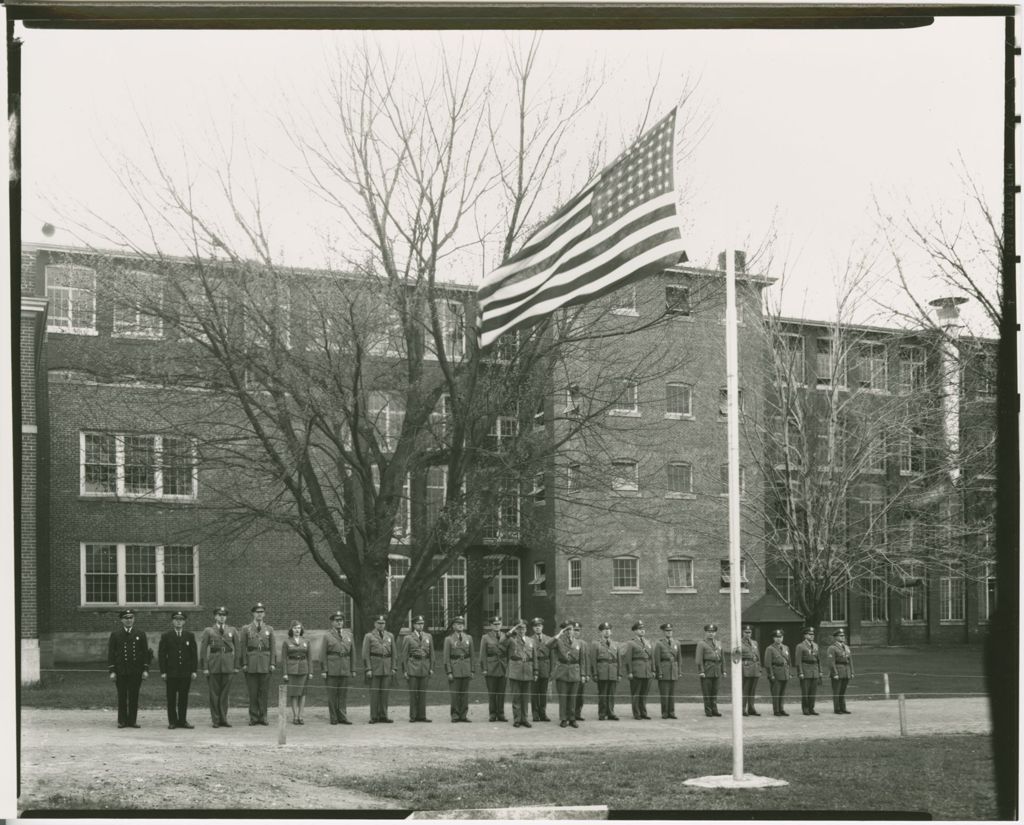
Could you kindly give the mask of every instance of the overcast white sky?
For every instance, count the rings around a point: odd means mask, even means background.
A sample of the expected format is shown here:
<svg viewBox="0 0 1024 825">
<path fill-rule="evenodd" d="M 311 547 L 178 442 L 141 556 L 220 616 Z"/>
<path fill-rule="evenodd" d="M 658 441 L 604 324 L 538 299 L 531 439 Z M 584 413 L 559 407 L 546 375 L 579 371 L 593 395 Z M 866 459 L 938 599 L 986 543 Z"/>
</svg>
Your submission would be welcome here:
<svg viewBox="0 0 1024 825">
<path fill-rule="evenodd" d="M 896 211 L 958 210 L 964 202 L 963 168 L 967 169 L 999 214 L 1002 152 L 1003 18 L 939 18 L 932 27 L 889 31 L 785 31 L 548 32 L 543 38 L 556 83 L 573 84 L 588 61 L 604 60 L 611 74 L 590 120 L 582 121 L 575 137 L 582 160 L 592 132 L 602 120 L 613 155 L 622 148 L 622 131 L 632 127 L 653 78 L 660 74 L 659 107 L 667 109 L 684 81 L 696 82 L 695 111 L 707 120 L 707 131 L 682 170 L 687 193 L 684 236 L 691 262 L 706 262 L 727 245 L 756 245 L 774 228 L 778 233 L 771 275 L 786 273 L 786 311 L 816 317 L 829 315 L 832 277 L 853 250 L 866 249 L 877 236 L 874 197 Z M 187 145 L 186 154 L 202 154 L 215 134 L 231 134 L 253 154 L 275 230 L 275 245 L 286 262 L 314 266 L 321 264 L 320 235 L 334 220 L 314 198 L 281 174 L 287 147 L 274 124 L 274 114 L 303 105 L 324 86 L 329 55 L 352 34 L 318 32 L 80 32 L 23 30 L 23 107 L 24 239 L 37 242 L 43 222 L 64 226 L 77 200 L 117 219 L 125 205 L 103 157 L 140 153 L 139 122 L 167 145 Z M 421 58 L 441 40 L 449 46 L 461 37 L 484 44 L 486 54 L 503 49 L 503 34 L 391 33 L 380 37 Z M 50 241 L 72 243 L 75 239 L 62 227 Z M 478 264 L 458 280 L 473 282 L 480 274 Z"/>
</svg>

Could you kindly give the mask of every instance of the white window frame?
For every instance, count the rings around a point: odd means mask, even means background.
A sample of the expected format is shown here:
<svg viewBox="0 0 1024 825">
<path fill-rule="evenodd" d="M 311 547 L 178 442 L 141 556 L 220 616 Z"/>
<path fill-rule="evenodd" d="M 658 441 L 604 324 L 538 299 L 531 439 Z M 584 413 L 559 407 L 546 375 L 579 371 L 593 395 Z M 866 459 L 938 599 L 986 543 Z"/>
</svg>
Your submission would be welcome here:
<svg viewBox="0 0 1024 825">
<path fill-rule="evenodd" d="M 162 461 L 164 437 L 160 435 L 129 433 L 111 433 L 98 431 L 84 430 L 79 432 L 79 496 L 91 498 L 121 498 L 137 500 L 156 499 L 185 502 L 198 500 L 198 464 L 196 456 L 196 443 L 194 439 L 171 436 L 172 440 L 188 442 L 191 458 L 191 495 L 165 494 L 163 490 L 163 465 Z M 113 437 L 115 449 L 115 491 L 90 491 L 86 489 L 86 440 L 88 436 Z M 154 438 L 153 460 L 154 488 L 151 492 L 130 492 L 125 490 L 125 440 L 128 437 Z"/>
<path fill-rule="evenodd" d="M 639 313 L 637 307 L 636 284 L 630 284 L 618 290 L 613 297 L 612 314 L 625 316 L 638 317 Z"/>
<path fill-rule="evenodd" d="M 154 316 L 144 313 L 122 301 L 115 300 L 113 307 L 112 337 L 117 338 L 144 340 L 160 340 L 163 336 L 163 319 L 159 315 Z M 148 281 L 157 285 L 161 284 L 160 275 L 139 271 L 130 272 L 131 283 L 134 287 L 141 280 Z M 162 306 L 162 295 L 156 298 L 158 307 Z"/>
<path fill-rule="evenodd" d="M 80 594 L 79 605 L 83 607 L 126 606 L 194 606 L 200 604 L 199 579 L 199 545 L 177 544 L 158 545 L 145 542 L 100 542 L 81 542 L 79 562 L 80 578 Z M 86 584 L 86 548 L 92 546 L 115 546 L 117 554 L 117 602 L 86 602 L 87 589 Z M 155 576 L 156 580 L 156 602 L 127 602 L 127 575 L 126 548 L 130 546 L 153 547 L 156 552 Z M 193 589 L 194 598 L 192 602 L 166 601 L 165 596 L 166 589 L 164 555 L 165 547 L 192 547 Z"/>
<path fill-rule="evenodd" d="M 447 503 L 447 491 L 448 469 L 447 465 L 432 465 L 426 469 L 424 476 L 424 488 L 425 492 L 424 499 L 425 512 L 428 530 L 436 524 L 437 519 Z M 432 506 L 429 491 L 440 490 L 440 503 L 436 514 L 431 513 Z M 431 482 L 431 471 L 440 471 L 440 485 Z"/>
<path fill-rule="evenodd" d="M 622 385 L 623 389 L 621 393 L 617 395 L 609 412 L 610 416 L 629 417 L 640 417 L 639 396 L 639 382 L 634 379 L 619 379 L 616 383 Z"/>
<path fill-rule="evenodd" d="M 900 393 L 905 394 L 911 394 L 925 390 L 928 382 L 927 369 L 927 355 L 923 346 L 916 345 L 906 345 L 901 347 L 899 352 L 900 382 Z"/>
<path fill-rule="evenodd" d="M 692 557 L 684 556 L 671 556 L 666 559 L 666 593 L 697 593 L 695 582 L 694 561 Z M 688 570 L 688 575 L 683 576 L 687 581 L 682 584 L 674 584 L 670 573 L 673 567 L 673 563 L 678 563 L 682 565 L 684 570 Z"/>
<path fill-rule="evenodd" d="M 522 492 L 517 481 L 513 478 L 507 478 L 498 482 L 502 492 L 495 504 L 496 509 L 490 520 L 485 522 L 483 529 L 483 541 L 490 544 L 514 542 L 518 540 L 520 534 L 522 511 Z M 508 497 L 513 499 L 514 510 L 509 506 Z M 515 514 L 511 521 L 506 520 L 508 514 Z"/>
<path fill-rule="evenodd" d="M 726 423 L 728 419 L 728 387 L 719 387 L 719 407 L 718 420 Z M 738 411 L 741 415 L 744 411 L 744 401 L 743 388 L 739 387 L 737 390 Z"/>
<path fill-rule="evenodd" d="M 983 603 L 984 611 L 980 621 L 983 623 L 990 623 L 993 614 L 996 608 L 998 596 L 998 580 L 996 574 L 996 562 L 985 562 L 983 568 L 983 578 L 984 596 Z"/>
<path fill-rule="evenodd" d="M 581 558 L 577 557 L 572 557 L 567 560 L 567 583 L 566 592 L 572 594 L 579 594 L 583 592 L 583 562 Z M 574 578 L 579 584 L 573 585 Z"/>
<path fill-rule="evenodd" d="M 374 390 L 370 393 L 370 404 L 371 420 L 382 452 L 393 452 L 400 437 L 405 415 L 404 399 L 398 391 Z"/>
<path fill-rule="evenodd" d="M 868 393 L 888 394 L 888 349 L 884 343 L 878 342 L 866 342 L 860 345 L 857 382 L 860 390 Z M 880 350 L 881 356 L 877 357 Z"/>
<path fill-rule="evenodd" d="M 546 493 L 545 472 L 540 472 L 534 475 L 533 484 L 531 491 L 531 499 L 534 506 L 546 506 Z"/>
<path fill-rule="evenodd" d="M 868 435 L 867 453 L 863 471 L 866 474 L 872 474 L 885 475 L 887 468 L 887 447 L 885 434 L 882 430 Z"/>
<path fill-rule="evenodd" d="M 387 307 L 383 318 L 377 319 L 380 324 L 379 328 L 372 330 L 375 334 L 367 344 L 367 351 L 370 355 L 395 358 L 403 356 L 405 347 L 404 334 L 400 317 L 394 308 Z M 371 329 L 375 326 L 371 324 Z"/>
<path fill-rule="evenodd" d="M 778 592 L 781 598 L 786 602 L 791 602 L 794 596 L 795 578 L 791 571 L 786 572 L 771 577 L 772 584 Z"/>
<path fill-rule="evenodd" d="M 488 437 L 491 441 L 495 452 L 504 452 L 506 442 L 512 442 L 518 437 L 519 431 L 519 423 L 517 415 L 498 415 L 494 419 L 489 430 Z"/>
<path fill-rule="evenodd" d="M 665 411 L 664 415 L 666 419 L 677 420 L 693 420 L 693 385 L 683 382 L 666 382 Z M 669 411 L 669 400 L 672 396 L 672 388 L 678 389 L 685 400 L 686 412 L 681 412 Z"/>
<path fill-rule="evenodd" d="M 900 476 L 915 476 L 923 474 L 927 468 L 927 459 L 926 455 L 927 443 L 922 427 L 911 426 L 903 429 L 900 442 Z"/>
<path fill-rule="evenodd" d="M 720 593 L 728 593 L 731 588 L 731 575 L 730 571 L 731 567 L 729 559 L 720 559 Z M 740 573 L 741 593 L 749 593 L 749 582 L 747 576 L 747 567 L 745 558 L 741 558 L 740 563 Z"/>
<path fill-rule="evenodd" d="M 925 625 L 928 620 L 928 591 L 927 572 L 923 563 L 912 561 L 906 565 L 910 574 L 903 577 L 903 586 L 900 601 L 900 610 L 901 624 L 908 625 Z M 921 618 L 907 618 L 913 615 L 916 604 L 921 608 Z"/>
<path fill-rule="evenodd" d="M 465 321 L 466 309 L 464 303 L 454 298 L 445 299 L 437 302 L 439 321 L 442 333 L 442 340 L 445 354 L 448 359 L 459 359 L 464 357 L 466 353 L 466 326 Z M 435 349 L 435 345 L 432 334 L 428 334 L 426 345 L 424 349 L 424 357 L 431 360 L 439 360 Z"/>
<path fill-rule="evenodd" d="M 396 513 L 397 522 L 394 526 L 392 536 L 392 544 L 408 545 L 411 540 L 411 526 L 412 522 L 411 507 L 411 473 L 407 473 L 402 488 L 402 500 Z M 380 496 L 381 482 L 380 466 L 376 464 L 371 464 L 371 476 L 376 495 Z"/>
<path fill-rule="evenodd" d="M 616 459 L 612 461 L 612 476 L 611 483 L 612 491 L 618 493 L 639 493 L 639 466 L 637 461 L 633 459 Z M 616 468 L 622 468 L 626 469 L 632 467 L 632 481 L 628 481 L 626 472 L 621 474 L 616 471 Z"/>
<path fill-rule="evenodd" d="M 939 577 L 939 618 L 940 624 L 949 625 L 961 625 L 966 623 L 966 601 L 967 581 L 965 572 L 961 564 L 955 572 L 952 568 L 948 574 Z"/>
<path fill-rule="evenodd" d="M 674 283 L 665 285 L 665 294 L 666 314 L 678 318 L 692 318 L 693 314 L 692 288 L 688 285 Z M 669 295 L 671 290 L 677 290 L 683 293 L 685 298 L 684 308 L 680 308 L 680 303 L 671 301 Z"/>
<path fill-rule="evenodd" d="M 46 266 L 44 271 L 45 291 L 49 304 L 49 311 L 47 315 L 47 332 L 92 336 L 99 334 L 96 328 L 96 271 L 92 268 L 78 265 L 52 264 Z M 56 312 L 61 303 L 57 297 L 58 292 L 66 294 L 68 316 L 58 316 Z M 51 278 L 58 275 L 67 275 L 72 284 L 68 285 L 51 285 Z M 76 275 L 91 278 L 91 286 L 83 286 L 74 282 Z M 89 315 L 89 323 L 78 323 L 78 315 Z M 83 312 L 76 312 L 76 307 L 87 307 Z"/>
<path fill-rule="evenodd" d="M 571 462 L 567 465 L 566 474 L 566 488 L 568 493 L 579 493 L 582 489 L 582 466 L 580 462 Z"/>
<path fill-rule="evenodd" d="M 531 580 L 528 584 L 533 587 L 533 594 L 541 596 L 547 595 L 546 580 L 546 563 L 542 562 L 534 562 L 533 567 L 533 576 Z"/>
<path fill-rule="evenodd" d="M 836 339 L 830 336 L 820 336 L 815 339 L 815 385 L 817 389 L 832 389 L 834 378 L 838 380 L 837 387 L 842 388 L 846 386 L 846 380 L 843 364 L 838 360 L 837 344 Z M 822 344 L 827 344 L 828 352 L 822 352 Z M 822 358 L 826 358 L 824 365 L 825 371 L 823 368 Z M 827 372 L 822 376 L 823 371 Z"/>
<path fill-rule="evenodd" d="M 666 484 L 667 491 L 665 497 L 669 499 L 696 499 L 696 494 L 694 493 L 693 478 L 693 467 L 692 462 L 681 461 L 670 461 L 666 466 L 667 479 Z M 676 490 L 672 489 L 672 478 L 671 469 L 674 467 L 686 467 L 689 471 L 689 480 L 688 489 L 684 490 Z"/>
<path fill-rule="evenodd" d="M 887 581 L 884 576 L 877 573 L 871 573 L 863 579 L 861 598 L 861 625 L 887 625 L 889 620 L 889 594 Z M 881 610 L 875 610 L 876 605 Z"/>
<path fill-rule="evenodd" d="M 437 583 L 429 590 L 429 607 L 430 631 L 445 631 L 449 626 L 452 618 L 463 614 L 467 597 L 467 561 L 465 556 L 459 556 L 452 563 L 451 567 L 441 575 Z M 462 603 L 457 606 L 451 605 L 452 589 L 456 582 L 461 582 Z M 440 599 L 442 624 L 436 624 L 437 615 L 436 603 Z"/>
<path fill-rule="evenodd" d="M 520 560 L 513 556 L 507 556 L 502 558 L 501 564 L 496 575 L 486 582 L 483 598 L 497 596 L 497 607 L 492 611 L 493 603 L 485 606 L 485 612 L 488 617 L 495 615 L 502 617 L 503 624 L 512 625 L 521 615 L 522 592 L 521 581 L 521 567 Z M 506 597 L 504 585 L 505 581 L 514 582 L 515 588 L 515 605 L 506 604 Z M 497 557 L 487 557 L 488 562 Z M 509 567 L 514 567 L 514 571 L 508 570 Z"/>
<path fill-rule="evenodd" d="M 724 464 L 719 466 L 719 484 L 721 488 L 718 496 L 727 498 L 729 494 L 728 485 L 728 464 Z M 739 466 L 739 490 L 741 499 L 746 496 L 746 466 Z"/>
<path fill-rule="evenodd" d="M 804 335 L 797 333 L 784 333 L 779 336 L 782 350 L 779 366 L 783 368 L 794 387 L 805 387 L 807 382 L 806 359 L 806 340 Z"/>
<path fill-rule="evenodd" d="M 269 316 L 272 323 L 277 327 L 274 331 L 279 334 L 281 344 L 287 349 L 291 349 L 291 300 L 290 291 L 287 284 L 278 282 L 269 282 L 267 286 L 269 304 L 261 307 L 257 304 L 243 307 L 243 323 L 245 327 L 245 340 L 258 349 L 270 349 L 269 330 L 261 318 L 257 319 L 253 313 L 257 310 L 261 310 L 265 317 Z M 258 278 L 255 283 L 249 286 L 250 296 L 256 286 L 267 282 Z"/>
<path fill-rule="evenodd" d="M 612 559 L 611 593 L 619 593 L 638 594 L 643 592 L 641 588 L 640 565 L 640 561 L 637 556 L 625 555 L 623 556 L 617 556 Z M 633 567 L 635 584 L 616 584 L 616 578 L 618 574 L 618 567 L 621 563 L 628 563 Z"/>
<path fill-rule="evenodd" d="M 849 589 L 844 587 L 829 594 L 829 601 L 825 609 L 821 624 L 823 626 L 833 626 L 837 625 L 844 626 L 848 623 L 849 609 Z"/>
</svg>

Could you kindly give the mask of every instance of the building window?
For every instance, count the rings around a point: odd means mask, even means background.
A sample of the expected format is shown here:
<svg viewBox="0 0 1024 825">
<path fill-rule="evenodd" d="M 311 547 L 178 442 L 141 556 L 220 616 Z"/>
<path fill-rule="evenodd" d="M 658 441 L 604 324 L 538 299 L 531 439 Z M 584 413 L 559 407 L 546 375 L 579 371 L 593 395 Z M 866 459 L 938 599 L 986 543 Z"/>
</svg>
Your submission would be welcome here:
<svg viewBox="0 0 1024 825">
<path fill-rule="evenodd" d="M 403 483 L 400 501 L 395 516 L 395 522 L 393 530 L 393 539 L 396 543 L 408 544 L 410 540 L 411 524 L 411 475 L 407 473 Z M 375 464 L 371 466 L 372 482 L 379 496 L 381 490 L 381 478 L 379 466 Z"/>
<path fill-rule="evenodd" d="M 780 338 L 780 351 L 777 355 L 779 372 L 784 379 L 793 386 L 803 386 L 806 380 L 805 343 L 804 336 L 797 334 L 782 334 Z"/>
<path fill-rule="evenodd" d="M 618 383 L 618 393 L 610 411 L 610 415 L 627 416 L 640 416 L 638 399 L 639 395 L 639 386 L 637 381 L 630 379 L 621 379 Z"/>
<path fill-rule="evenodd" d="M 198 547 L 186 545 L 111 544 L 81 544 L 81 605 L 195 605 L 198 601 L 197 561 Z"/>
<path fill-rule="evenodd" d="M 884 574 L 878 573 L 871 573 L 863 582 L 861 597 L 861 621 L 865 624 L 883 624 L 888 622 L 888 591 L 887 584 Z"/>
<path fill-rule="evenodd" d="M 996 395 L 997 385 L 997 360 L 994 352 L 981 350 L 977 352 L 973 359 L 971 364 L 975 376 L 976 390 L 979 395 L 989 397 Z"/>
<path fill-rule="evenodd" d="M 667 465 L 668 483 L 668 496 L 693 494 L 692 471 L 692 465 L 687 462 L 672 462 Z"/>
<path fill-rule="evenodd" d="M 455 559 L 447 572 L 440 577 L 437 584 L 430 589 L 430 627 L 434 630 L 443 630 L 448 628 L 450 622 L 455 616 L 462 615 L 466 605 L 466 557 L 459 556 Z"/>
<path fill-rule="evenodd" d="M 862 389 L 871 391 L 882 392 L 886 391 L 888 387 L 888 365 L 886 348 L 884 344 L 866 344 L 861 347 L 858 374 L 858 386 Z"/>
<path fill-rule="evenodd" d="M 389 611 L 393 606 L 411 566 L 411 559 L 407 556 L 391 554 L 388 559 L 388 570 L 386 582 L 386 592 L 387 604 Z"/>
<path fill-rule="evenodd" d="M 349 629 L 353 628 L 354 614 L 354 602 L 351 596 L 346 593 L 338 591 L 338 610 L 342 613 L 344 626 Z M 342 574 L 341 579 L 348 579 Z"/>
<path fill-rule="evenodd" d="M 991 621 L 993 615 L 997 605 L 997 588 L 996 565 L 994 562 L 985 562 L 983 570 L 983 578 L 985 590 L 984 597 L 984 607 L 983 620 L 987 622 Z"/>
<path fill-rule="evenodd" d="M 947 573 L 939 578 L 940 599 L 940 621 L 961 623 L 965 621 L 966 609 L 966 580 L 962 565 L 954 563 Z"/>
<path fill-rule="evenodd" d="M 520 346 L 519 330 L 501 334 L 495 341 L 492 349 L 494 360 L 500 363 L 509 363 L 515 360 L 518 354 Z"/>
<path fill-rule="evenodd" d="M 719 420 L 726 421 L 728 416 L 728 387 L 721 387 L 719 391 Z M 743 389 L 739 388 L 737 392 L 738 411 L 742 413 L 744 409 Z"/>
<path fill-rule="evenodd" d="M 693 560 L 689 558 L 668 558 L 667 583 L 668 590 L 694 590 L 694 584 Z"/>
<path fill-rule="evenodd" d="M 446 444 L 451 430 L 452 414 L 451 396 L 447 393 L 443 393 L 439 398 L 436 406 L 430 417 L 430 425 L 437 441 L 442 444 Z"/>
<path fill-rule="evenodd" d="M 427 469 L 425 488 L 426 522 L 428 529 L 433 527 L 437 522 L 446 503 L 447 473 L 447 466 L 432 466 Z"/>
<path fill-rule="evenodd" d="M 538 401 L 533 417 L 533 429 L 535 432 L 544 431 L 545 427 L 546 410 L 545 407 L 545 399 L 541 398 Z"/>
<path fill-rule="evenodd" d="M 639 560 L 634 557 L 621 557 L 612 559 L 612 591 L 619 591 L 638 592 L 640 587 L 639 580 Z"/>
<path fill-rule="evenodd" d="M 666 417 L 673 418 L 692 418 L 692 388 L 689 384 L 673 382 L 666 385 Z"/>
<path fill-rule="evenodd" d="M 868 441 L 864 464 L 864 472 L 874 474 L 884 474 L 886 471 L 886 444 L 885 435 L 882 431 L 867 435 Z"/>
<path fill-rule="evenodd" d="M 196 499 L 197 477 L 194 442 L 186 439 L 157 436 L 81 432 L 80 437 L 80 494 L 84 496 L 118 496 L 148 498 Z"/>
<path fill-rule="evenodd" d="M 722 559 L 720 562 L 720 589 L 725 590 L 731 588 L 731 568 L 729 559 Z M 741 558 L 740 567 L 740 583 L 742 592 L 748 592 L 748 584 L 746 560 Z"/>
<path fill-rule="evenodd" d="M 546 502 L 546 495 L 545 474 L 542 472 L 535 475 L 533 481 L 533 486 L 531 494 L 533 502 L 535 506 L 543 506 Z"/>
<path fill-rule="evenodd" d="M 618 492 L 638 492 L 639 488 L 638 479 L 638 465 L 636 461 L 627 459 L 621 459 L 612 461 L 612 490 Z"/>
<path fill-rule="evenodd" d="M 578 462 L 570 462 L 567 467 L 567 476 L 566 483 L 568 492 L 573 493 L 579 492 L 582 488 L 582 465 Z"/>
<path fill-rule="evenodd" d="M 691 316 L 691 294 L 689 286 L 669 285 L 665 287 L 666 303 L 666 314 L 687 317 Z"/>
<path fill-rule="evenodd" d="M 582 592 L 582 560 L 578 558 L 573 558 L 568 560 L 568 591 L 572 593 L 578 593 Z"/>
<path fill-rule="evenodd" d="M 46 295 L 49 305 L 47 316 L 47 330 L 53 332 L 86 335 L 96 335 L 95 314 L 96 275 L 93 269 L 79 266 L 51 265 L 45 268 Z"/>
<path fill-rule="evenodd" d="M 925 469 L 925 455 L 926 443 L 923 428 L 919 427 L 910 427 L 904 429 L 901 440 L 900 449 L 900 469 L 901 475 L 914 475 L 923 473 Z"/>
<path fill-rule="evenodd" d="M 581 389 L 579 384 L 573 383 L 566 388 L 566 404 L 564 410 L 565 414 L 576 414 L 580 412 L 582 398 Z"/>
<path fill-rule="evenodd" d="M 491 517 L 484 526 L 484 539 L 491 541 L 504 542 L 517 540 L 519 536 L 520 518 L 520 492 L 518 482 L 513 478 L 504 478 L 498 481 L 495 495 L 496 501 Z"/>
<path fill-rule="evenodd" d="M 534 595 L 546 595 L 546 567 L 545 563 L 534 563 L 533 568 L 533 577 L 529 583 L 533 588 Z"/>
<path fill-rule="evenodd" d="M 509 557 L 502 561 L 497 574 L 487 585 L 485 597 L 485 605 L 487 616 L 499 616 L 505 626 L 512 625 L 520 616 L 520 563 L 518 558 Z"/>
<path fill-rule="evenodd" d="M 488 434 L 488 446 L 492 452 L 499 453 L 507 451 L 518 434 L 518 417 L 507 415 L 500 415 L 495 418 Z"/>
<path fill-rule="evenodd" d="M 823 624 L 845 624 L 847 621 L 847 609 L 848 595 L 846 587 L 832 592 L 829 597 L 829 601 L 823 616 Z"/>
<path fill-rule="evenodd" d="M 370 395 L 369 416 L 375 430 L 381 450 L 385 452 L 393 452 L 397 446 L 405 418 L 404 400 L 398 392 L 372 391 Z"/>
<path fill-rule="evenodd" d="M 638 316 L 636 301 L 636 289 L 635 285 L 631 284 L 617 290 L 612 298 L 612 311 L 614 314 Z"/>
<path fill-rule="evenodd" d="M 402 357 L 405 352 L 405 335 L 398 312 L 389 307 L 384 307 L 382 317 L 377 317 L 368 326 L 371 332 L 366 344 L 368 352 L 372 355 L 388 357 Z"/>
<path fill-rule="evenodd" d="M 925 352 L 922 347 L 914 346 L 909 346 L 900 348 L 900 383 L 901 391 L 908 394 L 922 391 L 926 388 L 927 366 Z"/>
<path fill-rule="evenodd" d="M 926 590 L 926 585 L 924 565 L 918 562 L 910 562 L 906 567 L 902 578 L 901 609 L 901 620 L 905 623 L 922 623 L 927 619 Z"/>
<path fill-rule="evenodd" d="M 776 574 L 771 580 L 774 587 L 777 591 L 780 598 L 787 602 L 792 602 L 794 595 L 794 576 L 789 572 Z"/>
<path fill-rule="evenodd" d="M 720 466 L 719 482 L 720 486 L 720 495 L 728 496 L 729 492 L 728 464 L 724 464 Z M 746 480 L 745 467 L 739 467 L 739 491 L 741 496 L 745 496 L 746 492 Z"/>
<path fill-rule="evenodd" d="M 115 299 L 113 310 L 113 336 L 118 337 L 146 339 L 159 339 L 162 335 L 162 320 L 158 315 L 161 302 L 158 292 L 161 282 L 158 276 L 148 273 L 132 272 L 126 286 L 141 293 L 141 299 L 147 302 L 151 301 L 155 304 L 156 312 L 147 311 L 128 300 Z"/>
<path fill-rule="evenodd" d="M 873 485 L 869 485 L 859 490 L 859 504 L 862 520 L 861 531 L 865 545 L 876 547 L 880 547 L 888 544 L 887 523 L 887 510 L 885 504 L 885 491 L 883 487 Z"/>
<path fill-rule="evenodd" d="M 444 301 L 439 304 L 441 327 L 445 352 L 448 358 L 462 358 L 465 353 L 465 308 L 462 303 L 455 301 Z"/>
<path fill-rule="evenodd" d="M 841 365 L 837 361 L 837 354 L 835 341 L 830 338 L 818 338 L 816 342 L 816 356 L 815 360 L 816 378 L 816 387 L 825 388 L 844 385 L 844 378 Z"/>
</svg>

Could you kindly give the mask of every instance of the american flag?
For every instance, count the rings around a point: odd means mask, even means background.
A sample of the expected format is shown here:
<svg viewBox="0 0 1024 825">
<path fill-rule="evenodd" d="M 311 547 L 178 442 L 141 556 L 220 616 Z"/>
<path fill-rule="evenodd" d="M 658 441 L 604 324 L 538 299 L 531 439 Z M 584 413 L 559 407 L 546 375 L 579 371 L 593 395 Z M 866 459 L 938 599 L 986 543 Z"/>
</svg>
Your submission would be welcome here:
<svg viewBox="0 0 1024 825">
<path fill-rule="evenodd" d="M 684 251 L 677 217 L 673 170 L 676 109 L 639 138 L 637 142 L 598 175 L 528 239 L 519 252 L 485 278 L 477 293 L 479 312 L 479 345 L 485 348 L 502 335 L 539 319 L 561 307 L 584 303 L 617 288 L 649 266 L 676 263 Z"/>
</svg>

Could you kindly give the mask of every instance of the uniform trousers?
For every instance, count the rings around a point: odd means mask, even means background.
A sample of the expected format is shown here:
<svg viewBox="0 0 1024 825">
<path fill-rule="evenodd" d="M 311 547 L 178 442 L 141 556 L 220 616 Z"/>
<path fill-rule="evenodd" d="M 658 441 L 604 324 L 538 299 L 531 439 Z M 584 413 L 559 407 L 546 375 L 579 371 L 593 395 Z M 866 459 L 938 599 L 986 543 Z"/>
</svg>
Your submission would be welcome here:
<svg viewBox="0 0 1024 825">
<path fill-rule="evenodd" d="M 247 672 L 245 676 L 249 700 L 249 722 L 266 722 L 270 680 L 270 673 L 256 674 Z"/>
<path fill-rule="evenodd" d="M 416 721 L 426 719 L 426 693 L 428 680 L 428 676 L 409 676 L 408 681 L 409 707 L 409 715 L 410 721 Z"/>
<path fill-rule="evenodd" d="M 574 718 L 578 720 L 583 718 L 582 713 L 585 695 L 585 683 L 581 682 L 575 698 L 574 713 Z"/>
<path fill-rule="evenodd" d="M 784 710 L 784 698 L 787 685 L 787 680 L 783 679 L 774 679 L 770 681 L 773 709 L 773 713 L 782 713 Z"/>
<path fill-rule="evenodd" d="M 183 676 L 177 677 L 167 676 L 165 681 L 167 705 L 168 724 L 177 726 L 184 725 L 187 720 L 188 697 L 191 680 L 191 676 Z"/>
<path fill-rule="evenodd" d="M 660 697 L 661 711 L 662 718 L 666 718 L 675 714 L 675 702 L 674 698 L 676 682 L 671 679 L 658 679 L 658 685 Z"/>
<path fill-rule="evenodd" d="M 331 722 L 337 723 L 347 720 L 347 705 L 348 677 L 338 675 L 333 677 L 329 675 L 326 679 L 327 703 Z"/>
<path fill-rule="evenodd" d="M 548 677 L 541 677 L 532 683 L 531 702 L 533 721 L 542 721 L 548 718 L 546 710 L 547 702 L 547 694 L 549 682 Z"/>
<path fill-rule="evenodd" d="M 848 678 L 842 678 L 832 677 L 831 680 L 834 711 L 838 713 L 846 712 L 846 705 L 845 696 L 849 680 Z"/>
<path fill-rule="evenodd" d="M 705 676 L 701 681 L 701 685 L 705 714 L 712 715 L 718 711 L 717 703 L 719 684 L 719 677 L 709 677 Z"/>
<path fill-rule="evenodd" d="M 650 686 L 650 679 L 647 677 L 630 677 L 630 687 L 632 710 L 633 716 L 638 719 L 648 716 L 646 704 L 646 699 Z"/>
<path fill-rule="evenodd" d="M 815 709 L 817 681 L 817 676 L 810 678 L 800 678 L 801 690 L 801 705 L 803 713 L 808 714 Z"/>
<path fill-rule="evenodd" d="M 509 679 L 509 690 L 511 694 L 511 699 L 514 722 L 522 723 L 528 721 L 527 716 L 527 711 L 530 706 L 530 693 L 532 682 L 529 680 Z"/>
<path fill-rule="evenodd" d="M 118 698 L 118 725 L 135 725 L 137 721 L 138 703 L 142 677 L 141 672 L 129 674 L 116 674 L 115 681 Z"/>
<path fill-rule="evenodd" d="M 230 685 L 233 673 L 210 673 L 208 677 L 209 700 L 211 716 L 213 724 L 220 725 L 227 722 L 228 701 Z"/>
<path fill-rule="evenodd" d="M 388 718 L 388 712 L 390 681 L 390 676 L 372 675 L 369 681 L 369 695 L 370 721 L 381 721 Z"/>
<path fill-rule="evenodd" d="M 466 720 L 468 711 L 468 697 L 470 681 L 470 676 L 464 677 L 455 677 L 449 682 L 450 690 L 450 711 L 452 720 Z"/>
<path fill-rule="evenodd" d="M 598 713 L 599 719 L 606 719 L 615 716 L 614 707 L 616 680 L 597 680 L 598 702 Z"/>
<path fill-rule="evenodd" d="M 493 676 L 487 675 L 485 680 L 488 697 L 489 716 L 493 719 L 503 719 L 505 715 L 504 709 L 505 701 L 506 676 Z"/>
<path fill-rule="evenodd" d="M 559 720 L 568 722 L 575 720 L 576 695 L 581 686 L 581 682 L 577 681 L 556 680 L 556 690 L 559 702 Z"/>
<path fill-rule="evenodd" d="M 748 713 L 754 713 L 755 709 L 754 704 L 757 684 L 760 678 L 757 675 L 752 677 L 743 677 L 742 681 L 743 701 L 743 710 Z"/>
</svg>

